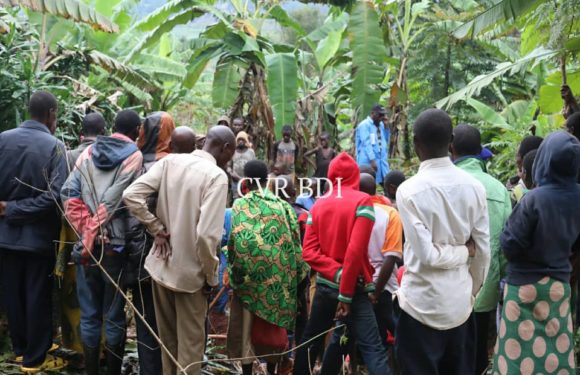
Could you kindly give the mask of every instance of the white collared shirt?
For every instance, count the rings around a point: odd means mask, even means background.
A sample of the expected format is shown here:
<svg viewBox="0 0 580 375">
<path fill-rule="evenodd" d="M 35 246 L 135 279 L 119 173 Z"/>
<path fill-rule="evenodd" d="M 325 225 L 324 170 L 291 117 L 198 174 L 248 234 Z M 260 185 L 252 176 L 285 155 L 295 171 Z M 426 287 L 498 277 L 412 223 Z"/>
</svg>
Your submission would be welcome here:
<svg viewBox="0 0 580 375">
<path fill-rule="evenodd" d="M 480 289 L 488 271 L 490 259 L 489 224 L 485 189 L 479 182 L 467 173 L 454 166 L 448 157 L 427 160 L 421 163 L 418 173 L 400 186 L 397 193 L 397 203 L 406 239 L 404 255 L 406 268 L 401 287 L 397 292 L 400 306 L 405 312 L 420 322 L 434 329 L 445 330 L 460 326 L 468 319 L 473 309 L 474 297 Z M 470 259 L 465 243 L 471 238 L 475 241 L 476 255 Z"/>
</svg>

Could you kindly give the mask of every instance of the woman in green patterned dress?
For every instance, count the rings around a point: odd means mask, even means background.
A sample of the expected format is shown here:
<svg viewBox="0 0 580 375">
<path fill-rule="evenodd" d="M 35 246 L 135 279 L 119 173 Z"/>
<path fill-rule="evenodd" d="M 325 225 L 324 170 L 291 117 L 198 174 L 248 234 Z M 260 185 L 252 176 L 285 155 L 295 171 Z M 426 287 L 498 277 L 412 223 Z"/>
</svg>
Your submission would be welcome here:
<svg viewBox="0 0 580 375">
<path fill-rule="evenodd" d="M 230 358 L 246 358 L 241 362 L 244 375 L 252 373 L 252 364 L 256 355 L 277 353 L 273 348 L 256 348 L 252 343 L 252 325 L 255 317 L 261 318 L 268 323 L 287 330 L 294 330 L 297 307 L 297 285 L 307 275 L 308 267 L 302 260 L 299 229 L 296 217 L 291 206 L 266 189 L 267 175 L 267 167 L 265 163 L 256 160 L 246 163 L 244 170 L 250 192 L 235 201 L 232 210 L 232 226 L 228 246 L 228 262 L 230 286 L 233 290 L 233 298 L 231 303 L 227 347 Z M 268 357 L 268 373 L 273 374 L 280 356 Z"/>
<path fill-rule="evenodd" d="M 570 275 L 572 268 L 569 260 L 572 248 L 580 243 L 580 186 L 576 182 L 580 166 L 580 141 L 565 132 L 555 132 L 546 138 L 538 150 L 533 168 L 534 183 L 537 187 L 525 195 L 515 208 L 501 236 L 501 245 L 508 261 L 508 269 L 502 314 L 495 351 L 493 374 L 546 374 L 571 375 L 575 373 L 574 345 L 570 309 Z"/>
</svg>

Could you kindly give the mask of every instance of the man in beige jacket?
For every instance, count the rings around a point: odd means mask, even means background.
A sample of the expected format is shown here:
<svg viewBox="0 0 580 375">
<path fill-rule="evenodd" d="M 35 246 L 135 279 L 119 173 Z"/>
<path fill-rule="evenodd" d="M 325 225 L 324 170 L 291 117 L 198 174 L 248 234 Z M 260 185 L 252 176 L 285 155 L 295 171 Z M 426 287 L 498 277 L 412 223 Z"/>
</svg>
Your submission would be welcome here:
<svg viewBox="0 0 580 375">
<path fill-rule="evenodd" d="M 218 285 L 218 258 L 216 252 L 222 234 L 228 187 L 228 179 L 223 169 L 233 156 L 235 149 L 235 136 L 227 126 L 215 126 L 209 130 L 203 150 L 197 150 L 190 154 L 172 154 L 160 160 L 148 172 L 133 183 L 124 193 L 123 198 L 130 212 L 147 227 L 148 231 L 156 238 L 153 247 L 146 260 L 145 267 L 152 277 L 155 309 L 160 338 L 171 354 L 189 374 L 200 374 L 201 366 L 191 364 L 202 360 L 205 344 L 205 320 L 208 306 L 206 297 L 212 288 Z M 162 350 L 163 375 L 182 374 L 167 352 Z M 149 212 L 146 199 L 156 192 L 158 196 L 156 213 Z"/>
</svg>

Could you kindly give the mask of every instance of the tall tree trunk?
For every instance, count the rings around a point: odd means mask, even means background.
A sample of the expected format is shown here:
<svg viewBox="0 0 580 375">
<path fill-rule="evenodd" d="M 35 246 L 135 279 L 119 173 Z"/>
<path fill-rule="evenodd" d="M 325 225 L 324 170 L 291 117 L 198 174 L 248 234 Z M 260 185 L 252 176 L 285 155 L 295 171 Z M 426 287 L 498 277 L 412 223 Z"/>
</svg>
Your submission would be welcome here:
<svg viewBox="0 0 580 375">
<path fill-rule="evenodd" d="M 411 151 L 408 118 L 408 110 L 409 106 L 407 78 L 407 51 L 405 50 L 402 55 L 399 75 L 397 83 L 402 93 L 403 100 L 400 103 L 400 111 L 398 114 L 398 121 L 397 128 L 400 134 L 398 145 L 399 153 L 404 161 L 411 160 Z"/>
<path fill-rule="evenodd" d="M 451 37 L 448 37 L 447 52 L 445 70 L 444 91 L 444 95 L 445 97 L 449 95 L 450 83 L 450 79 L 451 57 L 451 44 L 452 42 Z"/>
</svg>

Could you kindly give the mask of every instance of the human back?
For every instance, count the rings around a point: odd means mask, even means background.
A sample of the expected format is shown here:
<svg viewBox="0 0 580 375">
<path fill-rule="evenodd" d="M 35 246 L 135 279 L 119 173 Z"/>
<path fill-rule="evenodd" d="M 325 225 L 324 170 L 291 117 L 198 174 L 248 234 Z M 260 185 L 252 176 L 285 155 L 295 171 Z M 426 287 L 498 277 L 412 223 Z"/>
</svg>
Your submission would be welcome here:
<svg viewBox="0 0 580 375">
<path fill-rule="evenodd" d="M 451 165 L 446 168 L 439 168 L 436 173 L 426 172 L 417 174 L 400 185 L 397 194 L 397 202 L 405 201 L 414 207 L 416 215 L 432 235 L 433 245 L 444 247 L 445 245 L 460 246 L 466 243 L 470 239 L 480 211 L 486 207 L 484 190 L 481 184 L 467 173 Z M 414 251 L 412 242 L 406 241 L 404 251 L 407 270 L 402 286 L 403 291 L 412 290 L 430 307 L 424 311 L 421 318 L 438 320 L 442 325 L 453 325 L 447 313 L 461 305 L 466 306 L 462 314 L 466 320 L 471 311 L 465 303 L 471 299 L 472 282 L 467 261 L 461 266 L 435 270 Z M 445 296 L 426 293 L 427 289 L 445 292 Z M 459 288 L 453 288 L 459 280 L 470 283 Z M 447 275 L 444 277 L 431 277 L 434 272 Z M 447 293 L 452 289 L 455 293 Z"/>
<path fill-rule="evenodd" d="M 503 248 L 509 262 L 508 269 L 508 282 L 519 285 L 536 282 L 546 275 L 568 283 L 572 268 L 569 259 L 573 245 L 580 240 L 580 185 L 576 183 L 580 161 L 580 144 L 577 139 L 563 132 L 556 132 L 547 137 L 538 150 L 533 169 L 534 183 L 538 186 L 527 193 L 516 207 L 501 238 Z"/>
<path fill-rule="evenodd" d="M 149 255 L 146 262 L 147 269 L 162 283 L 170 288 L 192 290 L 201 288 L 205 282 L 205 277 L 200 265 L 201 261 L 197 252 L 192 250 L 198 237 L 195 230 L 200 220 L 202 205 L 209 203 L 204 200 L 208 191 L 228 185 L 225 172 L 209 159 L 210 155 L 199 149 L 192 154 L 171 154 L 162 159 L 151 168 L 150 173 L 160 173 L 160 182 L 156 213 L 171 235 L 172 256 L 165 262 L 154 261 L 154 255 Z M 171 272 L 172 276 L 167 276 L 166 284 L 162 281 L 169 270 L 173 270 L 178 272 Z M 188 236 L 181 236 L 185 232 L 192 233 Z"/>
<path fill-rule="evenodd" d="M 0 248 L 29 251 L 50 255 L 54 247 L 53 240 L 57 239 L 60 226 L 57 204 L 60 188 L 67 174 L 64 144 L 51 134 L 52 129 L 39 121 L 33 119 L 25 121 L 17 128 L 0 133 L 0 202 L 12 202 L 6 205 L 6 216 L 0 215 Z M 38 107 L 38 102 L 46 96 L 52 97 L 56 108 L 56 99 L 47 93 L 39 92 L 34 94 L 35 100 L 31 99 Z"/>
</svg>

